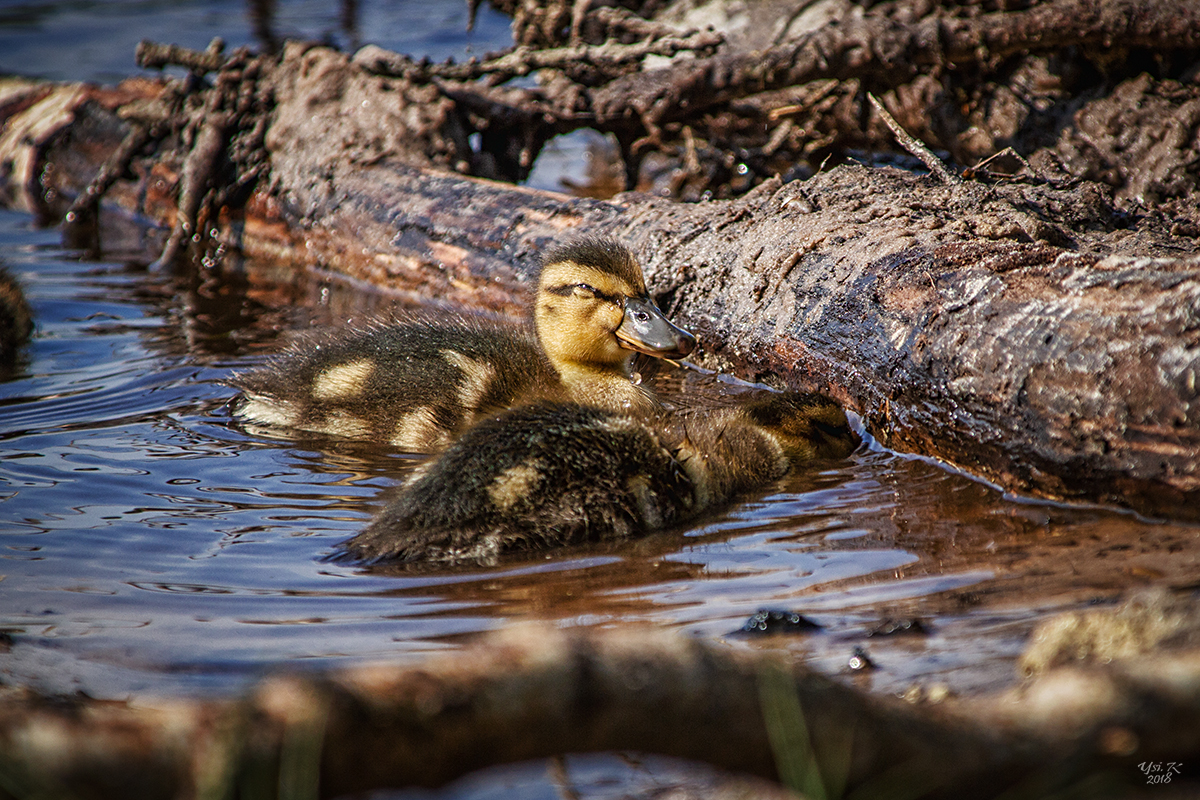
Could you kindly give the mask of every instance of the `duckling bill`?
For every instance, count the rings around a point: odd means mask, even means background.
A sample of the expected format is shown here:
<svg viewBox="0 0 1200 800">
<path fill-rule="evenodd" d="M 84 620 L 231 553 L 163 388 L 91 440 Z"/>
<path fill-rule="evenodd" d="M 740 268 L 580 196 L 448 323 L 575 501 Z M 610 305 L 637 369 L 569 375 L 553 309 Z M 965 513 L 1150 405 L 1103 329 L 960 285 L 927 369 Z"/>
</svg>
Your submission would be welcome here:
<svg viewBox="0 0 1200 800">
<path fill-rule="evenodd" d="M 684 522 L 741 494 L 765 486 L 807 460 L 847 456 L 859 443 L 840 407 L 822 395 L 793 393 L 759 398 L 740 407 L 721 409 L 703 417 L 669 419 L 661 415 L 635 416 L 573 403 L 545 402 L 519 408 L 477 425 L 437 458 L 419 468 L 404 489 L 364 532 L 342 544 L 334 559 L 364 561 L 491 561 L 505 551 L 636 536 Z"/>
<path fill-rule="evenodd" d="M 516 405 L 541 400 L 568 400 L 622 412 L 645 412 L 657 406 L 654 396 L 634 381 L 632 362 L 637 353 L 663 358 L 684 357 L 696 347 L 694 336 L 670 322 L 650 299 L 639 262 L 626 247 L 608 238 L 585 238 L 553 250 L 543 260 L 533 307 L 533 329 L 458 318 L 437 321 L 412 319 L 348 330 L 298 346 L 264 367 L 234 376 L 229 382 L 243 392 L 233 405 L 235 415 L 246 421 L 381 442 L 409 452 L 438 452 L 476 421 Z"/>
</svg>

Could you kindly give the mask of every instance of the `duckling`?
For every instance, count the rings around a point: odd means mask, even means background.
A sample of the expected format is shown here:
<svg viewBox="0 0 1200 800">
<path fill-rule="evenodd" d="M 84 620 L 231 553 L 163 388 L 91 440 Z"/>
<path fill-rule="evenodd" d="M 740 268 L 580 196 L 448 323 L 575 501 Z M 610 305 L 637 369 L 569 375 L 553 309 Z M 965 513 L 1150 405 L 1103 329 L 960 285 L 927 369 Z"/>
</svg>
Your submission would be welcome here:
<svg viewBox="0 0 1200 800">
<path fill-rule="evenodd" d="M 683 357 L 695 349 L 695 337 L 668 321 L 649 296 L 638 260 L 626 247 L 608 238 L 583 238 L 548 252 L 540 268 L 533 310 L 534 330 L 459 317 L 437 321 L 415 318 L 341 332 L 293 350 L 262 368 L 236 375 L 229 382 L 243 393 L 233 404 L 234 414 L 246 421 L 382 442 L 415 454 L 438 452 L 478 420 L 518 404 L 547 399 L 570 400 L 617 411 L 644 412 L 657 407 L 655 396 L 636 382 L 632 364 L 637 353 L 663 358 Z"/>
<path fill-rule="evenodd" d="M 741 494 L 764 486 L 786 474 L 791 467 L 818 458 L 845 457 L 859 444 L 841 407 L 819 394 L 788 393 L 757 398 L 740 406 L 721 409 L 704 416 L 633 415 L 567 402 L 543 402 L 519 408 L 478 424 L 441 455 L 418 468 L 395 500 L 360 534 L 341 544 L 332 559 L 366 561 L 492 561 L 504 551 L 634 536 L 684 522 Z"/>
</svg>

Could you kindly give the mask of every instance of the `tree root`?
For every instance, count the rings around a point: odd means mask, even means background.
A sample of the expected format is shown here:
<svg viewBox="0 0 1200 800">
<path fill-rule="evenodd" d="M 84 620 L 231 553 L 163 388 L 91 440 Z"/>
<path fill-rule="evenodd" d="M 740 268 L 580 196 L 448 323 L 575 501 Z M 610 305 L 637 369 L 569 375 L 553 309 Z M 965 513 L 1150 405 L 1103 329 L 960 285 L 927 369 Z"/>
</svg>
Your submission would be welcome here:
<svg viewBox="0 0 1200 800">
<path fill-rule="evenodd" d="M 754 94 L 822 79 L 864 80 L 874 86 L 894 88 L 924 72 L 953 65 L 957 70 L 972 64 L 985 67 L 1022 52 L 1051 52 L 1070 47 L 1103 48 L 1118 40 L 1126 47 L 1160 48 L 1167 41 L 1173 49 L 1192 50 L 1200 49 L 1200 7 L 1184 8 L 1157 0 L 1121 0 L 1112 3 L 1095 0 L 1050 0 L 1023 11 L 991 13 L 965 19 L 937 11 L 915 22 L 875 12 L 848 18 L 760 53 L 728 52 L 678 67 L 668 81 L 651 71 L 624 78 L 593 92 L 591 107 L 598 121 L 622 119 L 629 104 L 657 126 Z"/>
<path fill-rule="evenodd" d="M 245 194 L 267 166 L 263 143 L 270 103 L 269 90 L 257 83 L 268 57 L 251 57 L 245 48 L 225 57 L 221 40 L 215 38 L 205 52 L 144 41 L 137 48 L 138 65 L 151 68 L 182 66 L 191 71 L 185 79 L 171 81 L 156 103 L 140 106 L 130 117 L 132 126 L 125 139 L 67 211 L 64 221 L 71 226 L 90 218 L 105 192 L 130 170 L 131 164 L 147 145 L 170 136 L 177 138 L 185 151 L 177 193 L 175 222 L 156 265 L 166 267 L 177 265 L 188 245 L 202 245 L 201 224 L 214 216 L 222 206 Z M 201 75 L 217 71 L 213 86 L 204 85 Z"/>
<path fill-rule="evenodd" d="M 1142 47 L 1177 73 L 1193 62 L 1200 48 L 1200 11 L 1161 0 L 1124 0 L 1113 4 L 1090 0 L 1051 0 L 1020 10 L 966 16 L 955 4 L 934 4 L 919 11 L 906 2 L 882 2 L 755 53 L 724 45 L 711 55 L 676 61 L 663 70 L 571 69 L 552 60 L 540 63 L 523 51 L 517 62 L 555 72 L 537 89 L 516 89 L 506 97 L 511 110 L 528 109 L 529 124 L 548 126 L 560 134 L 584 126 L 613 134 L 621 144 L 631 188 L 647 155 L 658 150 L 687 176 L 667 183 L 676 193 L 706 174 L 707 184 L 688 191 L 683 197 L 731 196 L 774 174 L 831 154 L 842 158 L 846 148 L 886 149 L 890 142 L 861 123 L 866 90 L 891 92 L 888 103 L 920 139 L 949 150 L 958 163 L 968 165 L 1029 139 L 1041 147 L 1043 131 L 1060 126 L 1051 115 L 1070 115 L 1067 99 L 1052 93 L 1079 70 L 1100 68 L 1110 81 L 1120 77 L 1121 54 Z M 517 5 L 519 41 L 544 47 L 577 42 L 602 11 L 584 2 Z M 981 113 L 1009 107 L 998 101 L 1011 81 L 1051 86 L 1045 97 L 1013 87 L 1021 102 L 1013 111 L 1018 127 L 981 136 Z M 515 73 L 503 60 L 474 65 L 482 82 L 492 86 Z M 847 100 L 830 105 L 827 94 L 797 91 L 820 81 L 839 81 Z M 1040 77 L 1021 77 L 1021 71 L 1044 71 L 1044 59 L 1061 59 L 1065 47 L 1077 55 Z M 722 162 L 731 156 L 752 171 L 748 180 Z M 680 163 L 686 153 L 699 154 L 702 170 Z M 793 107 L 787 121 L 771 125 L 779 109 Z M 456 86 L 456 95 L 471 94 L 471 86 Z M 982 124 L 1012 125 L 1008 119 L 998 118 Z M 570 29 L 570 35 L 551 36 L 548 31 Z M 614 38 L 620 34 L 593 24 Z M 476 74 L 455 66 L 458 75 Z"/>
<path fill-rule="evenodd" d="M 415 96 L 423 86 L 445 101 L 449 111 L 417 115 L 423 129 L 402 125 L 409 150 L 399 156 L 418 166 L 448 167 L 484 177 L 515 181 L 525 178 L 546 140 L 584 127 L 611 134 L 620 147 L 627 184 L 686 199 L 733 197 L 771 176 L 804 177 L 830 158 L 835 165 L 853 149 L 884 150 L 892 144 L 883 124 L 864 124 L 868 93 L 886 91 L 882 99 L 908 132 L 967 167 L 1010 146 L 1037 164 L 1036 174 L 1074 173 L 1135 182 L 1136 163 L 1088 167 L 1080 161 L 1110 158 L 1071 133 L 1071 92 L 1103 92 L 1092 84 L 1066 85 L 1098 67 L 1109 82 L 1122 76 L 1122 54 L 1135 47 L 1154 51 L 1164 76 L 1178 73 L 1200 53 L 1200 10 L 1163 0 L 1048 0 L 1020 10 L 969 15 L 956 5 L 890 0 L 841 17 L 757 53 L 735 48 L 722 33 L 679 29 L 623 8 L 599 6 L 587 0 L 514 3 L 516 46 L 509 52 L 463 63 L 432 64 L 368 45 L 352 59 L 369 76 L 401 82 L 426 108 L 433 103 Z M 183 66 L 192 72 L 179 91 L 190 101 L 169 112 L 163 127 L 181 133 L 186 152 L 179 218 L 165 254 L 173 258 L 213 211 L 222 169 L 241 190 L 260 174 L 266 159 L 244 145 L 238 153 L 225 152 L 230 140 L 264 128 L 270 102 L 260 99 L 253 114 L 228 113 L 234 92 L 253 92 L 258 73 L 270 69 L 267 61 L 143 42 L 138 53 L 144 66 Z M 1165 178 L 1154 181 L 1182 199 L 1199 190 L 1200 176 L 1173 168 L 1196 155 L 1185 153 L 1160 169 Z M 92 186 L 97 195 L 125 165 L 115 159 Z M 1156 101 L 1186 105 L 1187 97 L 1165 85 Z M 683 52 L 663 69 L 645 69 L 648 56 L 671 58 Z M 1064 128 L 1063 143 L 1052 149 L 1044 131 Z M 535 74 L 538 86 L 514 85 L 512 79 Z M 199 75 L 216 71 L 213 88 L 204 88 Z M 223 97 L 200 101 L 197 93 L 214 91 Z M 1184 212 L 1183 231 L 1200 223 Z M 244 73 L 247 87 L 231 85 Z M 127 151 L 141 147 L 134 136 Z"/>
</svg>

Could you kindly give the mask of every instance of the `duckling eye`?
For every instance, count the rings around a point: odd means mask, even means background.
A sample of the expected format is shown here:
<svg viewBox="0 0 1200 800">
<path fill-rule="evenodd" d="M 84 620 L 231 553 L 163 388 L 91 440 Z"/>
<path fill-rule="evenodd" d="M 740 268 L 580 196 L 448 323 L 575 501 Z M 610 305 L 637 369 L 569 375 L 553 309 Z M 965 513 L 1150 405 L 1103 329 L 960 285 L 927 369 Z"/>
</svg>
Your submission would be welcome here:
<svg viewBox="0 0 1200 800">
<path fill-rule="evenodd" d="M 573 293 L 578 297 L 590 299 L 595 299 L 599 294 L 599 292 L 591 286 L 583 283 L 573 285 Z"/>
</svg>

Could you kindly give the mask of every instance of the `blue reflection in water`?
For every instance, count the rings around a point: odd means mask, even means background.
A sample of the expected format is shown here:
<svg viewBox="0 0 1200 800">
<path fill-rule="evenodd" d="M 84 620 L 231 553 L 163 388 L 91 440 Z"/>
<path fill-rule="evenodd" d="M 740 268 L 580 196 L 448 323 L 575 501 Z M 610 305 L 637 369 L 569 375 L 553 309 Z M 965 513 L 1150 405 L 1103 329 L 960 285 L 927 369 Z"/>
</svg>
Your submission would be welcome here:
<svg viewBox="0 0 1200 800">
<path fill-rule="evenodd" d="M 255 49 L 264 42 L 246 0 L 70 0 L 0 3 L 0 74 L 15 74 L 54 80 L 82 80 L 113 84 L 137 72 L 134 55 L 139 41 L 148 39 L 203 51 L 214 37 L 223 37 L 228 51 L 244 45 Z M 356 15 L 348 22 L 341 14 L 342 3 L 325 0 L 290 0 L 275 4 L 269 32 L 278 40 L 286 38 L 326 42 L 350 52 L 365 44 L 376 44 L 388 49 L 438 61 L 452 57 L 459 59 L 501 49 L 511 43 L 508 18 L 481 3 L 473 32 L 467 32 L 468 5 L 457 0 L 355 0 Z"/>
</svg>

